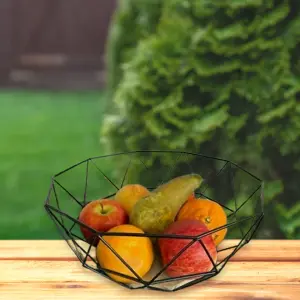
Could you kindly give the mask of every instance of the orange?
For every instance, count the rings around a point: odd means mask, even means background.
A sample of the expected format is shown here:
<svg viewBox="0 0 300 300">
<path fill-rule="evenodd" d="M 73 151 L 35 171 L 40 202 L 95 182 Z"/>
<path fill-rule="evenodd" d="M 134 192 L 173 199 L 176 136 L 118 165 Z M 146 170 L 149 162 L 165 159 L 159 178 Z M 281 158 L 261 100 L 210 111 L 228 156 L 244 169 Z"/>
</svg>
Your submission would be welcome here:
<svg viewBox="0 0 300 300">
<path fill-rule="evenodd" d="M 137 201 L 144 197 L 149 195 L 150 191 L 145 187 L 139 184 L 129 184 L 124 186 L 117 192 L 115 196 L 115 200 L 119 202 L 126 211 L 129 216 L 133 207 Z"/>
<path fill-rule="evenodd" d="M 154 259 L 154 252 L 152 243 L 149 237 L 120 236 L 103 236 L 103 238 L 129 265 L 141 278 L 150 270 Z M 97 259 L 101 267 L 126 275 L 137 278 L 123 262 L 100 240 L 97 246 L 96 253 Z M 130 224 L 123 224 L 112 228 L 107 232 L 132 233 L 145 233 L 139 228 Z M 135 282 L 134 280 L 119 276 L 113 273 L 107 272 L 109 276 L 117 281 L 125 283 Z"/>
<path fill-rule="evenodd" d="M 217 203 L 211 200 L 207 199 L 200 198 L 198 199 L 192 199 L 186 202 L 179 211 L 177 215 L 177 220 L 190 219 L 196 219 L 202 222 L 206 225 L 209 230 L 212 230 L 227 224 L 227 217 L 225 212 L 221 206 Z M 227 227 L 212 234 L 213 239 L 216 246 L 225 238 L 227 231 Z"/>
</svg>

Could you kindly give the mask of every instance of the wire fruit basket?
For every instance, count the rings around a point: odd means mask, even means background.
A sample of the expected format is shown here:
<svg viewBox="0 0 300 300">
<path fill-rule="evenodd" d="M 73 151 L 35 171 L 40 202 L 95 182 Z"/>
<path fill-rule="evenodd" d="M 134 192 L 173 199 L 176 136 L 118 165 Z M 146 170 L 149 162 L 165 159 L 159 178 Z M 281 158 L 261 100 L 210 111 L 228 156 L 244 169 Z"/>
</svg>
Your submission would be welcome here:
<svg viewBox="0 0 300 300">
<path fill-rule="evenodd" d="M 177 291 L 199 283 L 218 275 L 235 254 L 250 241 L 256 232 L 263 218 L 263 181 L 243 168 L 228 160 L 204 155 L 180 151 L 154 151 L 142 150 L 123 153 L 119 153 L 89 158 L 74 165 L 56 174 L 52 178 L 45 204 L 45 209 L 61 235 L 84 267 L 128 289 L 141 289 L 145 288 L 162 291 Z M 146 226 L 132 226 L 130 213 L 123 208 L 123 216 L 115 219 L 121 227 L 111 224 L 110 228 L 99 230 L 81 219 L 83 210 L 91 203 L 105 200 L 117 202 L 124 208 L 123 203 L 117 201 L 116 195 L 125 187 L 138 184 L 150 192 L 140 197 L 132 207 L 136 206 L 146 200 L 157 191 L 159 187 L 164 186 L 176 178 L 188 176 L 193 173 L 203 179 L 193 190 L 193 199 L 186 199 L 178 206 L 174 215 L 174 204 L 179 198 L 180 190 L 177 184 L 173 185 L 179 192 L 161 199 L 160 208 L 164 200 L 173 210 L 173 215 L 161 230 L 151 230 Z M 112 230 L 116 228 L 136 228 L 131 232 Z M 211 216 L 205 216 L 210 206 L 216 210 Z M 144 263 L 144 272 L 138 272 L 136 268 Z M 108 254 L 101 263 L 99 256 Z M 128 195 L 125 200 L 131 201 L 133 196 Z M 211 217 L 215 222 L 205 223 Z M 147 219 L 152 214 L 146 211 Z M 110 259 L 112 268 L 107 266 Z M 118 241 L 113 245 L 108 241 Z M 179 220 L 180 215 L 187 218 Z M 151 212 L 158 213 L 156 209 Z M 220 217 L 223 213 L 222 223 Z"/>
</svg>

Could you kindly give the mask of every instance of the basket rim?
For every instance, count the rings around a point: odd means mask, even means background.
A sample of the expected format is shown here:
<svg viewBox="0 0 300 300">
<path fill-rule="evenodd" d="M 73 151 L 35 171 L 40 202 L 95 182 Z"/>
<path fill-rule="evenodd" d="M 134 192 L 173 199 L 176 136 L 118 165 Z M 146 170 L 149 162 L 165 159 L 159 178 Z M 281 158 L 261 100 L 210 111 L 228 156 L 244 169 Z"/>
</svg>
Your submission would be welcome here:
<svg viewBox="0 0 300 300">
<path fill-rule="evenodd" d="M 131 150 L 133 151 L 119 152 L 118 152 L 96 156 L 89 157 L 83 160 L 78 162 L 71 166 L 53 175 L 52 178 L 58 177 L 58 176 L 83 163 L 93 160 L 110 157 L 124 155 L 130 155 L 138 153 L 169 153 L 182 154 L 193 155 L 193 156 L 216 160 L 225 162 L 226 163 L 230 163 L 239 169 L 245 172 L 249 175 L 257 180 L 262 183 L 264 182 L 263 180 L 236 163 L 231 160 L 223 158 L 208 155 L 200 153 L 191 152 L 180 150 Z"/>
</svg>

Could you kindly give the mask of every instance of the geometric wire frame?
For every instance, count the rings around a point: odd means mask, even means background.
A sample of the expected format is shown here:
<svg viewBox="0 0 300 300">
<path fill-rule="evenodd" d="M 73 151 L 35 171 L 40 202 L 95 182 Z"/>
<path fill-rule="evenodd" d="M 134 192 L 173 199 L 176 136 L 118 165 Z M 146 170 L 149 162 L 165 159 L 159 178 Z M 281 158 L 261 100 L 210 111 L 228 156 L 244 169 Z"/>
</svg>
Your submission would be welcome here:
<svg viewBox="0 0 300 300">
<path fill-rule="evenodd" d="M 133 289 L 140 289 L 145 288 L 162 291 L 177 291 L 208 279 L 218 274 L 237 251 L 250 241 L 256 232 L 263 218 L 263 181 L 234 163 L 224 159 L 198 154 L 180 151 L 158 151 L 142 150 L 123 153 L 119 153 L 89 158 L 70 167 L 52 177 L 51 183 L 44 207 L 56 226 L 60 234 L 66 241 L 83 266 L 126 288 Z M 204 179 L 202 185 L 195 192 L 197 197 L 206 198 L 219 203 L 227 214 L 227 224 L 196 236 L 165 234 L 99 232 L 79 221 L 78 217 L 81 209 L 90 201 L 102 198 L 113 198 L 117 191 L 126 184 L 132 183 L 139 183 L 151 190 L 174 177 L 189 173 L 199 173 Z M 167 265 L 162 266 L 159 254 L 149 272 L 143 279 L 134 270 L 102 237 L 109 235 L 116 236 L 140 236 L 158 238 L 191 239 L 189 243 L 177 253 Z M 180 255 L 195 243 L 201 244 L 213 266 L 209 272 L 175 277 L 167 277 L 164 272 Z M 95 257 L 95 246 L 85 240 L 80 230 L 80 226 L 87 228 L 93 235 L 94 239 L 98 237 L 122 262 L 131 271 L 132 276 L 127 275 L 100 267 Z M 226 238 L 217 248 L 218 259 L 216 263 L 212 259 L 202 240 L 204 236 L 218 231 L 227 228 Z M 123 283 L 111 278 L 108 274 L 114 274 L 131 279 L 133 283 Z M 124 175 L 120 178 L 111 170 L 124 167 Z M 135 174 L 138 168 L 144 175 L 136 182 Z M 171 169 L 163 164 L 166 160 L 174 162 Z M 148 162 L 155 156 L 155 165 Z"/>
</svg>

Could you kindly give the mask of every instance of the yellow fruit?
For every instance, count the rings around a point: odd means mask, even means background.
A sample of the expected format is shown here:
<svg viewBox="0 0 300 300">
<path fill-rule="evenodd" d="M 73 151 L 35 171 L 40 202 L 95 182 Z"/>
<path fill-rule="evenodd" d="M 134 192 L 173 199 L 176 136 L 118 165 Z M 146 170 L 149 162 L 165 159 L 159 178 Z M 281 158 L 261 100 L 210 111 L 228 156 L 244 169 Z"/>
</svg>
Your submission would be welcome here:
<svg viewBox="0 0 300 300">
<path fill-rule="evenodd" d="M 103 238 L 129 265 L 140 277 L 143 277 L 151 268 L 154 258 L 154 252 L 152 243 L 149 237 L 120 236 L 103 236 Z M 97 245 L 96 253 L 97 259 L 101 267 L 107 269 L 136 278 L 136 277 L 122 261 L 101 241 Z M 142 230 L 135 226 L 128 224 L 124 224 L 112 228 L 107 232 L 132 233 L 144 233 Z M 135 282 L 133 280 L 107 272 L 109 276 L 119 282 L 128 283 Z"/>
<path fill-rule="evenodd" d="M 197 174 L 189 174 L 176 177 L 159 186 L 148 196 L 141 199 L 135 204 L 129 217 L 129 223 L 136 226 L 144 231 L 148 233 L 161 233 L 173 222 L 180 208 L 186 201 L 189 202 L 192 200 L 187 200 L 192 193 L 200 186 L 203 180 L 201 176 Z"/>
<path fill-rule="evenodd" d="M 124 186 L 117 192 L 115 196 L 115 200 L 119 202 L 126 211 L 128 215 L 129 215 L 133 207 L 137 201 L 144 197 L 149 195 L 150 191 L 145 187 L 139 184 L 129 184 Z"/>
</svg>

